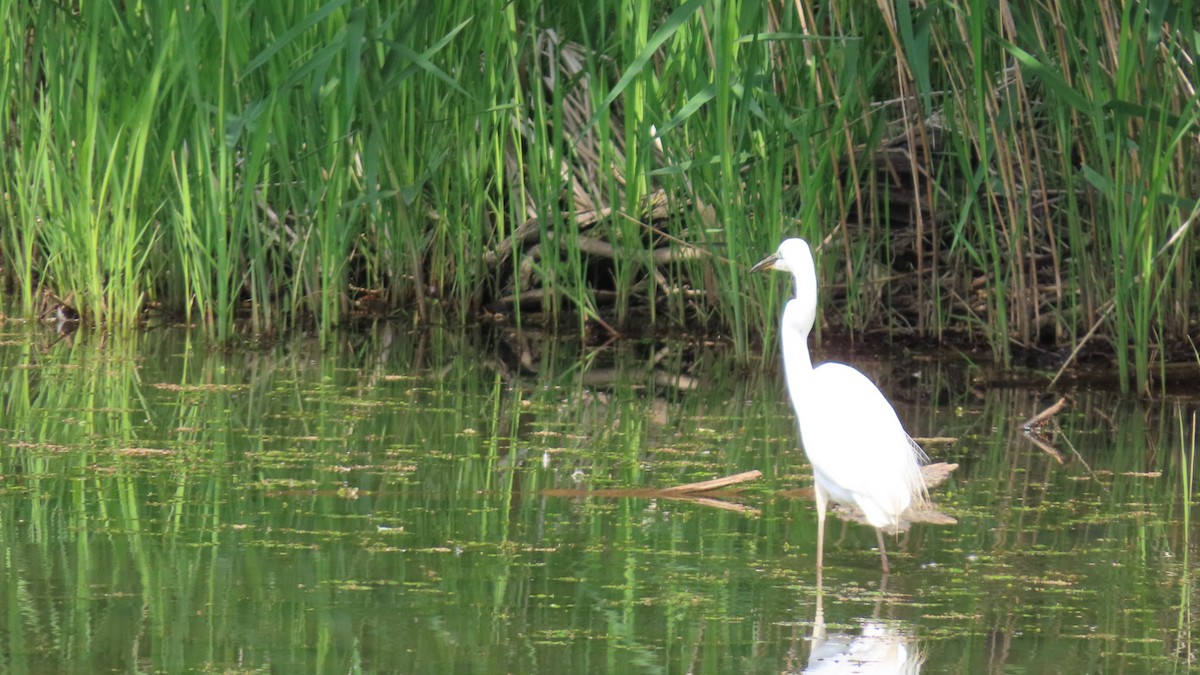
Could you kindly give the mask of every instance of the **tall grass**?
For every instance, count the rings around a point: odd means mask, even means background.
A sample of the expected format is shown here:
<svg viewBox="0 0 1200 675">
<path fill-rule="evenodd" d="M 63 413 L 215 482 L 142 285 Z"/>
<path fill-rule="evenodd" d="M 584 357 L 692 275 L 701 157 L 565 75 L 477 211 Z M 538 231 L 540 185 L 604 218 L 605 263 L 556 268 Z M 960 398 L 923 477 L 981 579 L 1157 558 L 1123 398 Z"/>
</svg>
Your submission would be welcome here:
<svg viewBox="0 0 1200 675">
<path fill-rule="evenodd" d="M 963 15 L 921 16 L 895 29 L 903 35 L 929 26 L 930 51 L 905 51 L 911 73 L 945 75 L 945 104 L 931 106 L 946 125 L 948 148 L 968 189 L 941 209 L 935 204 L 946 197 L 930 196 L 928 210 L 944 214 L 951 245 L 933 248 L 929 280 L 935 286 L 934 269 L 950 270 L 955 280 L 946 288 L 951 294 L 970 287 L 960 273 L 982 274 L 987 298 L 981 303 L 936 302 L 929 305 L 952 315 L 967 309 L 988 335 L 997 359 L 1009 361 L 1013 344 L 1026 348 L 1073 346 L 1099 322 L 1112 346 L 1125 385 L 1149 386 L 1151 351 L 1176 349 L 1194 321 L 1196 305 L 1185 290 L 1195 281 L 1197 243 L 1185 233 L 1196 208 L 1194 152 L 1197 116 L 1196 73 L 1187 36 L 1195 30 L 1192 2 L 1173 10 L 1136 4 L 1050 5 L 1043 10 L 1002 8 L 978 1 L 962 8 Z M 927 106 L 938 87 L 920 76 L 914 78 Z M 954 20 L 941 31 L 935 27 L 941 20 Z"/>
<path fill-rule="evenodd" d="M 729 334 L 744 355 L 757 334 L 771 336 L 780 299 L 772 281 L 745 278 L 745 269 L 789 233 L 820 241 L 825 320 L 855 334 L 882 326 L 894 335 L 985 341 L 1003 363 L 1020 352 L 1110 348 L 1127 384 L 1142 389 L 1196 319 L 1197 243 L 1188 226 L 1197 211 L 1194 3 L 1007 6 L 975 0 L 930 5 L 702 0 L 668 3 L 401 3 L 306 0 L 283 8 L 238 0 L 160 7 L 136 3 L 35 4 L 0 0 L 3 218 L 0 257 L 19 309 L 32 314 L 43 288 L 73 300 L 96 326 L 132 326 L 147 307 L 162 307 L 227 340 L 239 329 L 271 333 L 309 321 L 325 336 L 369 299 L 422 319 L 474 320 L 480 310 L 614 327 L 700 325 Z"/>
</svg>

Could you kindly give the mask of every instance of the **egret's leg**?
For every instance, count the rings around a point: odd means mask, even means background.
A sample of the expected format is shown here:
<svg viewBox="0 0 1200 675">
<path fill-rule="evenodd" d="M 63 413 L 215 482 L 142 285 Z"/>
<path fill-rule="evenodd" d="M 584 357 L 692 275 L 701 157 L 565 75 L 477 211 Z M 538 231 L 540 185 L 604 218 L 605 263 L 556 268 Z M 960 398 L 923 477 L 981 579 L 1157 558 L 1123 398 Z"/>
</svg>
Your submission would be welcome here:
<svg viewBox="0 0 1200 675">
<path fill-rule="evenodd" d="M 877 540 L 882 563 L 882 569 L 884 574 L 890 574 L 890 568 L 884 544 L 884 536 L 881 528 L 876 528 Z"/>
<path fill-rule="evenodd" d="M 827 631 L 823 609 L 823 589 L 820 583 L 818 583 L 816 594 L 816 614 L 814 620 L 812 636 L 813 640 L 812 652 L 816 652 L 827 639 Z"/>
<path fill-rule="evenodd" d="M 814 483 L 815 498 L 818 514 L 818 537 L 817 560 L 817 578 L 818 586 L 820 586 L 822 578 L 824 532 L 828 495 L 819 483 Z"/>
</svg>

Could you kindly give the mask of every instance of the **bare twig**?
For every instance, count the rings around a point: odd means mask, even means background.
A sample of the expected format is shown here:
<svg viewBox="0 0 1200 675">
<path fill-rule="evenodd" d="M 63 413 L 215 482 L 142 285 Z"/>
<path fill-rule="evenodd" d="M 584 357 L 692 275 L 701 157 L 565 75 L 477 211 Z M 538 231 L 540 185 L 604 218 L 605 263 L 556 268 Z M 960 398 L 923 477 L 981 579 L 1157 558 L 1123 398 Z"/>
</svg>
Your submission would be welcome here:
<svg viewBox="0 0 1200 675">
<path fill-rule="evenodd" d="M 1054 404 L 1022 423 L 1021 428 L 1027 432 L 1042 424 L 1046 421 L 1059 413 L 1066 406 L 1069 401 L 1068 397 L 1061 397 Z"/>
<path fill-rule="evenodd" d="M 1032 430 L 1026 429 L 1023 435 L 1024 438 L 1032 443 L 1056 461 L 1060 465 L 1065 464 L 1065 460 L 1061 453 L 1055 448 L 1039 434 Z"/>
<path fill-rule="evenodd" d="M 1053 387 L 1083 348 L 1093 336 L 1115 307 L 1115 301 L 1109 300 L 1102 308 L 1099 319 L 1093 325 L 1085 336 L 1083 337 L 1057 372 L 1049 384 L 1050 387 Z"/>
<path fill-rule="evenodd" d="M 710 493 L 711 489 L 707 492 L 683 492 L 653 489 L 612 489 L 590 490 L 568 489 L 545 489 L 539 493 L 546 496 L 575 498 L 622 498 L 665 499 L 689 502 L 704 506 L 743 513 L 749 515 L 759 515 L 759 510 L 752 507 L 718 498 Z"/>
<path fill-rule="evenodd" d="M 661 489 L 660 492 L 671 494 L 686 494 L 707 492 L 731 485 L 749 481 L 761 477 L 762 473 L 758 469 L 720 478 Z"/>
</svg>

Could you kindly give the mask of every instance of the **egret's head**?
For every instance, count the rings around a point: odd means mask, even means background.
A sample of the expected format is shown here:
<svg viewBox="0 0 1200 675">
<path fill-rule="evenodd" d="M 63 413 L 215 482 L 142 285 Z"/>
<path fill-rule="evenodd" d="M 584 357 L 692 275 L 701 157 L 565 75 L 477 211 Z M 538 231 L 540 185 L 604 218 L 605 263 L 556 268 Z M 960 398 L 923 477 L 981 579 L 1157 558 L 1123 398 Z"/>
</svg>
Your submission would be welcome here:
<svg viewBox="0 0 1200 675">
<path fill-rule="evenodd" d="M 814 323 L 817 303 L 817 283 L 814 259 L 809 246 L 804 240 L 797 238 L 789 238 L 782 242 L 776 252 L 755 265 L 751 271 L 772 269 L 792 273 L 794 278 L 796 293 L 795 298 L 797 302 L 793 316 L 795 327 L 806 335 Z"/>
<path fill-rule="evenodd" d="M 797 238 L 790 238 L 783 241 L 775 252 L 752 267 L 751 272 L 756 272 L 770 269 L 787 272 L 794 274 L 808 272 L 814 268 L 813 260 L 809 245 L 804 240 Z"/>
</svg>

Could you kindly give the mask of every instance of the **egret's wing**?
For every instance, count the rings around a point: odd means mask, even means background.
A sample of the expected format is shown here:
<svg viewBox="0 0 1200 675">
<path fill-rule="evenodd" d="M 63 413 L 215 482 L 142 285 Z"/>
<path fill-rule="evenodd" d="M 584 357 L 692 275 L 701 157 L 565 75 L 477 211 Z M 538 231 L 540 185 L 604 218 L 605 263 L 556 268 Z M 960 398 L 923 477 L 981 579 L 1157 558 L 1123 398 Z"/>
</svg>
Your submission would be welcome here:
<svg viewBox="0 0 1200 675">
<path fill-rule="evenodd" d="M 807 380 L 806 390 L 796 401 L 803 446 L 819 479 L 824 479 L 826 490 L 842 502 L 851 494 L 872 521 L 878 521 L 880 511 L 890 520 L 925 492 L 920 472 L 920 453 L 905 431 L 890 403 L 878 388 L 862 373 L 844 364 L 826 363 L 815 369 Z M 863 499 L 875 502 L 876 510 Z"/>
</svg>

